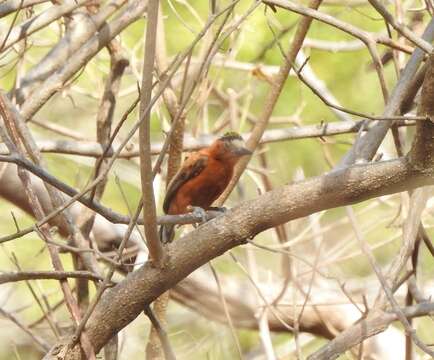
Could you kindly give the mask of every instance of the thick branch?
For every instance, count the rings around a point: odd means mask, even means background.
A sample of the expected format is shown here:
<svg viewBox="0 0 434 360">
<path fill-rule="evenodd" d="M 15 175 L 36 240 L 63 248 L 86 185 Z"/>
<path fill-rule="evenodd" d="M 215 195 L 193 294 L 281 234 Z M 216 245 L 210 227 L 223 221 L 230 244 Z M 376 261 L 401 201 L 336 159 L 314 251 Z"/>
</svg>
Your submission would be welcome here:
<svg viewBox="0 0 434 360">
<path fill-rule="evenodd" d="M 207 223 L 168 246 L 169 256 L 167 266 L 162 269 L 154 268 L 148 263 L 138 270 L 129 275 L 126 279 L 107 292 L 98 305 L 89 323 L 87 330 L 95 349 L 99 349 L 116 333 L 142 312 L 144 304 L 148 304 L 200 266 L 230 249 L 243 243 L 246 239 L 277 225 L 318 211 L 349 204 L 375 197 L 411 189 L 420 186 L 434 183 L 432 171 L 424 171 L 412 168 L 405 157 L 398 160 L 351 167 L 283 187 L 267 193 L 254 200 L 248 201 L 223 215 Z M 77 358 L 78 353 L 70 352 L 68 359 Z"/>
<path fill-rule="evenodd" d="M 428 166 L 434 164 L 434 124 L 431 122 L 417 124 L 415 138 L 412 146 L 411 155 L 411 160 L 420 166 Z M 421 94 L 421 101 L 417 113 L 429 116 L 434 116 L 434 53 L 431 53 L 427 62 L 427 66 Z"/>
<path fill-rule="evenodd" d="M 382 332 L 394 321 L 398 319 L 397 314 L 389 312 L 380 312 L 371 316 L 370 316 L 344 331 L 344 332 L 339 335 L 345 340 L 341 342 L 341 347 L 335 348 L 325 347 L 308 358 L 310 360 L 322 360 L 324 359 L 331 360 L 335 359 L 342 353 L 366 339 Z M 423 316 L 434 312 L 434 303 L 424 303 L 402 309 L 405 316 L 409 318 L 419 316 Z"/>
</svg>

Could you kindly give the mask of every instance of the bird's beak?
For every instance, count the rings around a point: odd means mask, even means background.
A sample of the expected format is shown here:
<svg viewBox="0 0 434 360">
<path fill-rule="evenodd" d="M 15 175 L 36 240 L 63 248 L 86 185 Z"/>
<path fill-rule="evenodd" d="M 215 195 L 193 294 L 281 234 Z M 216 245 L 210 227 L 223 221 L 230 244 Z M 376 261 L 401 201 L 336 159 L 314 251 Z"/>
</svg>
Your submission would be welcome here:
<svg viewBox="0 0 434 360">
<path fill-rule="evenodd" d="M 250 154 L 254 153 L 246 148 L 242 147 L 241 147 L 239 148 L 237 148 L 234 152 L 236 156 L 252 155 Z"/>
</svg>

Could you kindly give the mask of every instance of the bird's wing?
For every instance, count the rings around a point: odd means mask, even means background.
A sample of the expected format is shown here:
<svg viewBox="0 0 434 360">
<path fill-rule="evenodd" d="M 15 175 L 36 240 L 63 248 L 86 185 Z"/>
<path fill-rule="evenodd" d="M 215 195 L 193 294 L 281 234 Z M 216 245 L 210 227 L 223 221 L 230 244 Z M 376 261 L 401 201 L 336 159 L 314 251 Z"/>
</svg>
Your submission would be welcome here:
<svg viewBox="0 0 434 360">
<path fill-rule="evenodd" d="M 168 186 L 163 205 L 163 209 L 166 214 L 169 210 L 170 204 L 180 187 L 184 184 L 189 180 L 199 175 L 207 165 L 208 156 L 197 152 L 198 153 L 193 153 L 185 160 L 180 169 L 170 182 Z"/>
</svg>

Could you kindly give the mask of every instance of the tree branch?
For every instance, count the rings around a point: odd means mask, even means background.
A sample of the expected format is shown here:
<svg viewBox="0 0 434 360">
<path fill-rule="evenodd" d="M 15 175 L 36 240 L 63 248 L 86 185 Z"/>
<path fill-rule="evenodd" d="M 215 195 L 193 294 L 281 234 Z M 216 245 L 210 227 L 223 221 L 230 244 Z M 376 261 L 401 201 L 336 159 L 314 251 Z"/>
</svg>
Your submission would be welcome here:
<svg viewBox="0 0 434 360">
<path fill-rule="evenodd" d="M 15 27 L 11 30 L 7 37 L 6 36 L 0 37 L 0 44 L 4 44 L 0 50 L 2 52 L 6 50 L 21 40 L 35 32 L 49 25 L 61 17 L 66 15 L 85 4 L 91 0 L 80 0 L 78 1 L 67 1 L 65 4 L 52 6 L 44 12 L 39 14 L 34 17 Z"/>
<path fill-rule="evenodd" d="M 371 122 L 364 126 L 365 121 L 328 122 L 320 122 L 319 120 L 317 125 L 308 125 L 266 130 L 261 138 L 259 144 L 264 144 L 287 141 L 330 136 L 367 131 L 375 125 Z M 104 157 L 111 157 L 117 148 L 104 152 L 104 148 L 96 142 L 86 141 L 54 140 L 40 140 L 36 142 L 41 152 L 83 156 L 88 157 L 101 157 L 104 153 Z M 194 138 L 188 134 L 184 143 L 183 151 L 195 151 L 210 145 L 217 137 L 210 135 L 203 135 Z M 138 147 L 131 144 L 120 153 L 118 158 L 130 159 L 139 156 Z M 157 155 L 162 151 L 163 144 L 159 142 L 155 142 L 151 144 L 151 155 Z M 416 121 L 397 121 L 397 126 L 414 126 Z M 7 148 L 0 143 L 0 155 L 9 155 Z M 241 134 L 243 138 L 250 138 L 251 132 Z"/>
<path fill-rule="evenodd" d="M 351 327 L 340 334 L 333 340 L 312 355 L 309 359 L 313 360 L 322 359 L 327 360 L 336 358 L 340 354 L 355 345 L 359 343 L 364 339 L 377 333 L 384 331 L 387 326 L 384 324 L 380 326 L 375 323 L 378 319 L 375 314 L 368 317 L 374 322 L 374 326 L 371 326 L 372 331 L 368 333 L 364 329 L 357 325 Z M 418 126 L 411 150 L 408 156 L 411 162 L 409 163 L 412 169 L 417 172 L 422 168 L 429 172 L 433 171 L 434 165 L 434 154 L 433 150 L 434 126 L 433 122 L 426 122 Z M 417 112 L 433 116 L 434 114 L 434 56 L 432 53 L 428 60 L 428 65 L 422 89 L 422 99 Z M 394 276 L 399 271 L 398 267 L 402 267 L 401 257 L 406 259 L 410 255 L 407 248 L 412 246 L 412 239 L 406 239 L 407 244 L 402 251 L 403 253 L 394 264 L 392 271 Z M 365 332 L 363 336 L 359 336 L 358 341 L 353 335 L 360 334 L 361 329 Z M 411 237 L 412 234 L 406 229 L 407 237 Z M 381 311 L 381 309 L 377 309 L 374 311 Z"/>
<path fill-rule="evenodd" d="M 252 237 L 265 230 L 288 221 L 322 210 L 354 203 L 378 196 L 389 194 L 425 185 L 434 183 L 432 169 L 414 169 L 405 157 L 397 160 L 349 167 L 290 185 L 268 192 L 254 200 L 247 201 L 223 215 L 207 223 L 168 246 L 169 256 L 167 265 L 162 269 L 153 268 L 149 263 L 131 274 L 127 278 L 105 294 L 96 308 L 86 330 L 90 337 L 95 349 L 100 349 L 111 337 L 143 311 L 143 304 L 148 304 L 200 266 L 228 250 L 245 242 L 246 238 Z M 76 358 L 75 349 L 67 359 Z M 194 248 L 190 247 L 194 243 Z"/>
<path fill-rule="evenodd" d="M 278 73 L 271 84 L 271 88 L 265 100 L 262 111 L 246 143 L 246 147 L 250 150 L 254 151 L 258 146 L 261 138 L 267 126 L 274 108 L 283 89 L 291 69 L 298 53 L 302 47 L 303 42 L 307 34 L 313 19 L 310 17 L 303 17 L 298 25 L 294 39 L 288 52 L 283 59 L 283 63 L 280 67 Z M 219 197 L 216 201 L 217 206 L 222 206 L 238 182 L 242 174 L 246 168 L 252 156 L 248 155 L 240 159 L 235 168 L 233 177 L 223 193 Z M 309 10 L 316 9 L 320 6 L 322 0 L 311 0 L 309 3 Z"/>
<path fill-rule="evenodd" d="M 159 0 L 149 0 L 147 16 L 148 23 L 146 29 L 145 54 L 143 66 L 141 95 L 140 104 L 140 117 L 142 120 L 139 130 L 139 145 L 140 163 L 141 185 L 143 200 L 143 214 L 145 234 L 149 251 L 150 257 L 157 267 L 161 267 L 164 256 L 164 250 L 158 236 L 157 225 L 155 200 L 153 188 L 153 184 L 152 163 L 150 149 L 150 132 L 151 110 L 152 82 L 155 59 L 156 41 L 158 18 Z"/>
<path fill-rule="evenodd" d="M 391 312 L 379 312 L 366 319 L 362 320 L 355 325 L 342 332 L 339 336 L 341 340 L 338 345 L 333 347 L 326 346 L 307 358 L 309 360 L 332 360 L 337 358 L 341 354 L 347 350 L 355 346 L 366 339 L 382 332 L 394 321 L 398 320 L 398 314 Z M 402 311 L 407 318 L 410 318 L 420 316 L 425 316 L 434 312 L 434 303 L 424 303 L 402 309 Z"/>
<path fill-rule="evenodd" d="M 8 272 L 0 273 L 0 284 L 11 282 L 16 282 L 25 280 L 46 279 L 64 280 L 68 278 L 80 278 L 98 281 L 102 280 L 101 276 L 94 274 L 88 271 L 19 271 L 15 272 Z"/>
</svg>

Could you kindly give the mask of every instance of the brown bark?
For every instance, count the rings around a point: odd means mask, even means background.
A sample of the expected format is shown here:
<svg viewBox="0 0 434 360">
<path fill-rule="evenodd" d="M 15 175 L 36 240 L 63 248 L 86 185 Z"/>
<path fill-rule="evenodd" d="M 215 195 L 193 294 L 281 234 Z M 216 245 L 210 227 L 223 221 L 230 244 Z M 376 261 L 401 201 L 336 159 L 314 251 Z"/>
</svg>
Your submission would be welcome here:
<svg viewBox="0 0 434 360">
<path fill-rule="evenodd" d="M 276 189 L 261 196 L 254 200 L 244 202 L 224 215 L 214 219 L 176 241 L 167 248 L 169 257 L 166 268 L 158 269 L 147 263 L 143 267 L 132 273 L 123 281 L 113 288 L 107 291 L 96 308 L 86 330 L 94 346 L 97 351 L 115 334 L 138 316 L 143 310 L 143 306 L 150 303 L 165 291 L 169 289 L 197 268 L 228 250 L 244 243 L 246 238 L 252 237 L 265 230 L 285 222 L 322 210 L 354 203 L 376 197 L 434 183 L 432 169 L 416 169 L 409 164 L 407 157 L 402 159 L 365 165 L 357 165 Z M 79 359 L 77 347 L 68 353 L 67 359 Z"/>
</svg>

